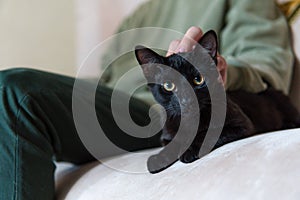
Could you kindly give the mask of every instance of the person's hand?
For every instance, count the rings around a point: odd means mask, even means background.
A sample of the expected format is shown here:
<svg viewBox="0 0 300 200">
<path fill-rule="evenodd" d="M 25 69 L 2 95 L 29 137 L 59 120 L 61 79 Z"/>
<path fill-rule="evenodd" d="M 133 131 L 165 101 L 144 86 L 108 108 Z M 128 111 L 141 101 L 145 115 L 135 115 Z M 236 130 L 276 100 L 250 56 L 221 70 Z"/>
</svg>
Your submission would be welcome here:
<svg viewBox="0 0 300 200">
<path fill-rule="evenodd" d="M 170 43 L 168 51 L 166 55 L 167 56 L 169 56 L 175 53 L 179 53 L 192 51 L 195 47 L 195 46 L 202 36 L 203 34 L 202 30 L 198 27 L 193 26 L 188 29 L 183 38 L 178 40 L 174 40 Z M 225 60 L 222 56 L 218 54 L 217 58 L 218 62 L 217 68 L 220 74 L 220 79 L 221 77 L 224 85 L 225 85 L 227 78 L 227 64 Z"/>
</svg>

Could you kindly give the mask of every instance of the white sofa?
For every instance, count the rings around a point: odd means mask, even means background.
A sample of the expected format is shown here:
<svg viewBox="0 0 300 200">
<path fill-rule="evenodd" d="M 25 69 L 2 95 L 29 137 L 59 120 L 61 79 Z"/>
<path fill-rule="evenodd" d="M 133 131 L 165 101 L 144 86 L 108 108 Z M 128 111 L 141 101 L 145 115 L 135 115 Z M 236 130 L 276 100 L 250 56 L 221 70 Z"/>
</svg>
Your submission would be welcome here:
<svg viewBox="0 0 300 200">
<path fill-rule="evenodd" d="M 130 173 L 114 169 L 106 165 L 97 163 L 92 163 L 78 169 L 72 170 L 64 174 L 63 178 L 58 180 L 57 185 L 57 199 L 74 200 L 145 200 L 194 200 L 198 199 L 213 200 L 224 199 L 233 200 L 299 200 L 300 196 L 300 190 L 299 186 L 300 180 L 300 129 L 270 133 L 231 143 L 217 149 L 201 159 L 189 164 L 185 164 L 178 162 L 163 172 L 154 175 L 149 173 Z M 142 168 L 147 169 L 144 160 L 145 154 L 139 153 L 134 153 L 112 158 L 109 161 L 112 167 L 117 163 L 121 163 L 124 169 Z M 147 150 L 152 152 L 157 150 Z"/>
<path fill-rule="evenodd" d="M 145 157 L 158 149 L 147 150 L 142 153 L 132 153 L 108 159 L 105 165 L 97 162 L 92 163 L 79 167 L 72 166 L 60 163 L 56 172 L 56 193 L 57 199 L 64 200 L 97 200 L 101 199 L 110 200 L 132 200 L 151 199 L 155 200 L 160 199 L 168 200 L 187 199 L 192 200 L 197 199 L 214 200 L 218 199 L 239 200 L 263 200 L 270 199 L 274 200 L 278 199 L 299 200 L 300 196 L 300 151 L 300 129 L 294 129 L 285 131 L 273 132 L 238 141 L 228 144 L 212 152 L 206 156 L 190 164 L 183 164 L 178 162 L 163 172 L 154 175 L 146 172 L 146 168 Z M 294 76 L 290 95 L 294 103 L 300 111 L 300 68 L 299 64 L 300 52 L 300 34 L 295 34 L 300 32 L 300 19 L 291 25 L 294 36 L 295 52 L 298 58 L 297 60 L 298 64 L 295 68 Z M 142 173 L 129 173 L 125 170 L 136 169 Z M 124 171 L 114 169 L 108 166 L 116 166 Z"/>
</svg>

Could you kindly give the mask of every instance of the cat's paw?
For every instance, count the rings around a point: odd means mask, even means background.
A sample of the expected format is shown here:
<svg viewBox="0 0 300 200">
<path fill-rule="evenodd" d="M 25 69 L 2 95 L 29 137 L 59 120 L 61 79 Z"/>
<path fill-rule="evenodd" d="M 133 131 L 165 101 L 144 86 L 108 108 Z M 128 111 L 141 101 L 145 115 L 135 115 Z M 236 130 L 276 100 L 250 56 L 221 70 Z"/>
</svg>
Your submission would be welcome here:
<svg viewBox="0 0 300 200">
<path fill-rule="evenodd" d="M 158 173 L 164 170 L 169 167 L 175 162 L 178 160 L 172 161 L 167 157 L 167 156 L 159 154 L 156 155 L 153 155 L 148 158 L 147 163 L 147 167 L 149 172 L 153 174 Z"/>
<path fill-rule="evenodd" d="M 179 160 L 184 163 L 190 163 L 198 159 L 199 159 L 199 157 L 198 153 L 195 153 L 197 152 L 191 150 L 187 150 L 185 153 L 180 156 Z"/>
</svg>

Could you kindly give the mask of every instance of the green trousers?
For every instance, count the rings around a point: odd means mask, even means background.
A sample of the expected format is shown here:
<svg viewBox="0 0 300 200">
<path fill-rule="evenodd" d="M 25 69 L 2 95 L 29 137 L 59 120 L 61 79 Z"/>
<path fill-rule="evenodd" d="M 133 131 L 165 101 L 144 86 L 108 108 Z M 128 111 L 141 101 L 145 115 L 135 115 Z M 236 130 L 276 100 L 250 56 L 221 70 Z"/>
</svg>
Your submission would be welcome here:
<svg viewBox="0 0 300 200">
<path fill-rule="evenodd" d="M 77 133 L 74 122 L 72 112 L 72 93 L 74 82 L 74 78 L 64 76 L 30 69 L 11 69 L 0 72 L 0 200 L 50 200 L 54 199 L 54 175 L 55 167 L 54 160 L 70 162 L 76 164 L 82 164 L 96 159 L 86 150 Z M 110 135 L 111 139 L 124 149 L 130 151 L 159 146 L 159 134 L 146 139 L 142 139 L 130 136 L 121 131 L 115 123 L 113 119 L 110 107 L 110 98 L 112 93 L 110 89 L 99 85 L 96 92 L 95 106 L 98 119 L 105 133 Z M 149 122 L 148 112 L 149 106 L 140 100 L 132 98 L 130 102 L 130 113 L 135 123 L 143 125 Z"/>
</svg>

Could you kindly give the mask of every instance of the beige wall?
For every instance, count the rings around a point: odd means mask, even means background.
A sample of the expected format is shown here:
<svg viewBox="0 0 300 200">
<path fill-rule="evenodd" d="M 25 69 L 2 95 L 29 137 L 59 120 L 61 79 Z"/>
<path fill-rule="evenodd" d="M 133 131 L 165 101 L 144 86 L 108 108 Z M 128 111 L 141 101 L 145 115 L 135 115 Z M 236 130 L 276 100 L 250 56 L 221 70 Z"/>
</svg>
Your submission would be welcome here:
<svg viewBox="0 0 300 200">
<path fill-rule="evenodd" d="M 82 0 L 77 0 L 76 5 L 76 16 L 78 17 L 77 24 L 77 61 L 78 67 L 93 48 L 102 42 L 114 33 L 116 29 L 121 22 L 125 16 L 129 15 L 137 6 L 148 0 L 90 0 L 86 1 Z M 90 56 L 88 62 L 90 67 L 86 68 L 85 64 L 85 69 L 80 72 L 81 76 L 86 77 L 97 77 L 99 76 L 101 61 L 100 56 L 101 58 L 101 52 L 100 55 L 94 53 L 94 56 Z M 98 47 L 100 48 L 104 46 Z"/>
<path fill-rule="evenodd" d="M 75 37 L 74 2 L 70 0 L 53 0 L 49 1 L 41 0 L 28 0 L 24 1 L 16 0 L 2 0 L 0 3 L 0 25 L 1 29 L 0 34 L 0 67 L 1 69 L 9 67 L 32 67 L 65 74 L 74 74 L 75 56 Z"/>
<path fill-rule="evenodd" d="M 14 67 L 27 67 L 34 68 L 70 75 L 75 75 L 80 64 L 84 58 L 92 48 L 111 34 L 124 16 L 130 12 L 139 4 L 145 1 L 145 0 L 80 0 L 0 0 L 0 70 L 5 68 Z"/>
</svg>

